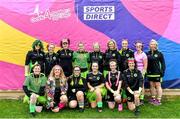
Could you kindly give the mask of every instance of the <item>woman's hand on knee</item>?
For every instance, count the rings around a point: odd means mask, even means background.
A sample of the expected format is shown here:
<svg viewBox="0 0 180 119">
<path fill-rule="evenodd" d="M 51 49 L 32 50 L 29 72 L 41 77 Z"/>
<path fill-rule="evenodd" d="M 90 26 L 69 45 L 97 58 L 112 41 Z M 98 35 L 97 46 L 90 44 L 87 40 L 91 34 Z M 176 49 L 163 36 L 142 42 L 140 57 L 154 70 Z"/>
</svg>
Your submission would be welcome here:
<svg viewBox="0 0 180 119">
<path fill-rule="evenodd" d="M 139 91 L 135 91 L 134 94 L 135 99 L 136 98 L 140 96 L 140 92 Z"/>
</svg>

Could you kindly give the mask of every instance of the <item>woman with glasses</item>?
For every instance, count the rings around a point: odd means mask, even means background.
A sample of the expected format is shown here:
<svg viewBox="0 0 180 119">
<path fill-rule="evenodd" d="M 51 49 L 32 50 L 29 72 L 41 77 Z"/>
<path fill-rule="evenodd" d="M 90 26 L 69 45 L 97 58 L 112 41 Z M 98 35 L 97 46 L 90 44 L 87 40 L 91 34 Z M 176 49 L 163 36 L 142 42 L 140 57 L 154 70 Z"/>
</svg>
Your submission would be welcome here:
<svg viewBox="0 0 180 119">
<path fill-rule="evenodd" d="M 141 72 L 144 80 L 145 76 L 147 70 L 147 66 L 148 62 L 146 54 L 143 52 L 143 43 L 141 41 L 137 41 L 135 44 L 136 50 L 134 54 L 134 56 L 136 63 L 137 69 L 141 71 Z M 142 91 L 140 95 L 140 105 L 144 104 L 144 82 L 143 80 Z"/>
<path fill-rule="evenodd" d="M 82 76 L 81 78 L 81 74 L 80 67 L 79 66 L 75 66 L 73 69 L 73 75 L 71 75 L 68 79 L 68 92 L 69 106 L 70 108 L 74 108 L 79 107 L 80 112 L 83 112 L 84 110 L 85 94 L 87 87 L 86 81 Z"/>
</svg>

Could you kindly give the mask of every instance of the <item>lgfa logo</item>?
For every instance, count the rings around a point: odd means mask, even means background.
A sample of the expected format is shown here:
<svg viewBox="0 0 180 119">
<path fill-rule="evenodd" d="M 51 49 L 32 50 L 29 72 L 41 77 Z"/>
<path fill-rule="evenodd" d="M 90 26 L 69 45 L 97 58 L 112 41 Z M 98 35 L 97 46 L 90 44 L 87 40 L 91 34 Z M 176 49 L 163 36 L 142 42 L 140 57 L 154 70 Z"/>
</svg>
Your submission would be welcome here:
<svg viewBox="0 0 180 119">
<path fill-rule="evenodd" d="M 54 11 L 49 11 L 51 10 L 47 9 L 43 12 L 44 11 L 40 11 L 40 9 L 39 4 L 36 4 L 35 8 L 32 14 L 30 14 L 34 16 L 30 18 L 31 23 L 34 23 L 39 22 L 45 20 L 58 21 L 58 20 L 67 18 L 71 16 L 70 8 L 63 9 L 59 9 Z"/>
</svg>

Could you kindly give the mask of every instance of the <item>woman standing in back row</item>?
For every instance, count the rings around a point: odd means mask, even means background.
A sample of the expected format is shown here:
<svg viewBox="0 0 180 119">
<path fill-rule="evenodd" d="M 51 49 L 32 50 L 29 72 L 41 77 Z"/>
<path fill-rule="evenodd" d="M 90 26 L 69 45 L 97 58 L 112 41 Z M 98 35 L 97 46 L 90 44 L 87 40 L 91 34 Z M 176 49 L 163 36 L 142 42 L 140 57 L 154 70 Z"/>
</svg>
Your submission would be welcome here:
<svg viewBox="0 0 180 119">
<path fill-rule="evenodd" d="M 45 71 L 45 56 L 43 44 L 40 40 L 35 40 L 32 45 L 32 50 L 28 51 L 27 56 L 26 54 L 25 67 L 25 76 L 31 75 L 29 74 L 33 72 L 32 70 L 32 67 L 37 64 L 40 64 L 41 68 L 41 73 L 44 73 Z"/>
<path fill-rule="evenodd" d="M 104 72 L 103 73 L 105 78 L 108 73 L 108 71 L 110 71 L 109 63 L 111 59 L 112 60 L 113 59 L 117 61 L 117 70 L 120 70 L 121 67 L 119 67 L 121 63 L 121 57 L 118 51 L 116 42 L 115 41 L 111 39 L 107 44 L 108 49 L 106 51 L 104 57 Z"/>
<path fill-rule="evenodd" d="M 143 78 L 144 80 L 145 76 L 147 69 L 147 63 L 148 63 L 146 54 L 142 51 L 143 49 L 143 43 L 141 41 L 137 41 L 135 44 L 136 48 L 137 51 L 134 53 L 134 57 L 136 62 L 137 69 L 141 71 Z M 144 104 L 144 81 L 143 79 L 142 87 L 142 91 L 140 95 L 140 104 Z"/>
<path fill-rule="evenodd" d="M 147 77 L 150 82 L 150 88 L 151 96 L 150 103 L 156 105 L 161 105 L 162 92 L 161 81 L 162 83 L 162 78 L 164 75 L 166 66 L 165 68 L 165 62 L 163 54 L 158 50 L 158 44 L 156 40 L 152 39 L 149 44 L 150 49 L 147 53 L 148 60 Z M 157 91 L 157 96 L 156 94 Z"/>
<path fill-rule="evenodd" d="M 102 74 L 103 72 L 103 67 L 104 53 L 100 51 L 100 47 L 99 43 L 94 43 L 93 46 L 93 52 L 90 53 L 90 60 L 91 66 L 93 62 L 98 62 L 99 68 L 99 70 Z"/>
<path fill-rule="evenodd" d="M 73 51 L 69 49 L 70 41 L 68 38 L 64 38 L 60 43 L 60 45 L 62 49 L 57 51 L 58 63 L 62 68 L 66 77 L 70 77 L 68 76 L 72 75 L 73 66 L 72 65 Z"/>
<path fill-rule="evenodd" d="M 81 69 L 81 76 L 84 78 L 86 78 L 88 71 L 90 58 L 89 60 L 89 54 L 85 49 L 84 43 L 80 42 L 79 44 L 78 42 L 78 51 L 74 52 L 73 55 L 73 65 L 75 66 L 79 66 Z"/>
</svg>

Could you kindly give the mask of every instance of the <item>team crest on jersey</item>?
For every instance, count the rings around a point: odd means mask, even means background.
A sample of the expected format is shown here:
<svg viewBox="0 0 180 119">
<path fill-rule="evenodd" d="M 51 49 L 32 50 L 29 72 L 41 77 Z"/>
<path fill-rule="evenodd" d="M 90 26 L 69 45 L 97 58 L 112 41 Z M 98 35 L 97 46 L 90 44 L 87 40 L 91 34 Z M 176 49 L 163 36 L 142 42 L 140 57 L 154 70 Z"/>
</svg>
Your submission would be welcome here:
<svg viewBox="0 0 180 119">
<path fill-rule="evenodd" d="M 153 56 L 158 57 L 158 55 L 156 54 Z"/>
<path fill-rule="evenodd" d="M 112 56 L 115 57 L 115 54 L 113 52 Z"/>
<path fill-rule="evenodd" d="M 56 60 L 56 57 L 54 55 L 53 60 Z"/>
<path fill-rule="evenodd" d="M 136 74 L 135 72 L 134 77 L 137 77 L 137 73 Z"/>
<path fill-rule="evenodd" d="M 100 80 L 100 77 L 98 75 L 97 80 Z"/>
<path fill-rule="evenodd" d="M 127 100 L 131 100 L 131 97 L 127 97 Z"/>
<path fill-rule="evenodd" d="M 102 59 L 102 56 L 99 56 L 100 59 Z"/>
<path fill-rule="evenodd" d="M 126 57 L 129 57 L 129 54 L 126 54 Z"/>
</svg>

